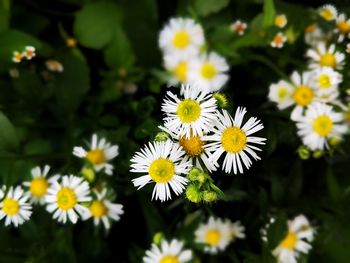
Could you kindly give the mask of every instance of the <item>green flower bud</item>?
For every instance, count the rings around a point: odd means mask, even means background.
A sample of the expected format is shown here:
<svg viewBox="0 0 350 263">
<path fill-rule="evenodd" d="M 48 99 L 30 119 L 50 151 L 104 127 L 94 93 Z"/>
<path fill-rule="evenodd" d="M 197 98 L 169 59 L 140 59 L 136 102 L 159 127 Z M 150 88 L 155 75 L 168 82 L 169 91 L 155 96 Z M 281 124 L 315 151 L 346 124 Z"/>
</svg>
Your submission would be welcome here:
<svg viewBox="0 0 350 263">
<path fill-rule="evenodd" d="M 206 202 L 213 202 L 218 200 L 218 196 L 216 192 L 212 191 L 204 191 L 203 194 L 203 200 Z"/>
<path fill-rule="evenodd" d="M 193 182 L 199 180 L 197 179 L 198 177 L 202 172 L 201 170 L 195 167 L 191 169 L 187 177 L 188 177 L 189 180 Z"/>
<path fill-rule="evenodd" d="M 86 180 L 90 183 L 94 181 L 96 176 L 95 177 L 95 173 L 93 169 L 92 168 L 84 167 L 81 171 L 81 173 Z"/>
<path fill-rule="evenodd" d="M 331 137 L 329 141 L 330 145 L 335 146 L 339 145 L 341 142 L 342 141 L 340 137 Z"/>
<path fill-rule="evenodd" d="M 310 150 L 305 146 L 300 146 L 297 151 L 299 155 L 299 156 L 302 160 L 306 160 L 310 158 Z"/>
<path fill-rule="evenodd" d="M 167 141 L 169 138 L 169 134 L 165 132 L 161 131 L 163 132 L 156 133 L 158 134 L 156 135 L 154 141 L 159 142 Z"/>
<path fill-rule="evenodd" d="M 226 108 L 228 104 L 228 101 L 225 95 L 220 93 L 214 93 L 213 96 L 216 100 L 217 105 L 222 108 Z"/>
<path fill-rule="evenodd" d="M 315 151 L 314 151 L 312 155 L 313 157 L 313 158 L 317 159 L 323 156 L 324 152 L 321 150 L 317 150 Z"/>
<path fill-rule="evenodd" d="M 153 243 L 157 245 L 159 245 L 161 241 L 164 237 L 164 234 L 161 232 L 157 232 L 153 237 Z"/>
<path fill-rule="evenodd" d="M 202 195 L 199 189 L 196 185 L 192 184 L 189 184 L 187 187 L 186 192 L 186 196 L 188 200 L 194 203 L 199 203 L 202 199 Z"/>
</svg>

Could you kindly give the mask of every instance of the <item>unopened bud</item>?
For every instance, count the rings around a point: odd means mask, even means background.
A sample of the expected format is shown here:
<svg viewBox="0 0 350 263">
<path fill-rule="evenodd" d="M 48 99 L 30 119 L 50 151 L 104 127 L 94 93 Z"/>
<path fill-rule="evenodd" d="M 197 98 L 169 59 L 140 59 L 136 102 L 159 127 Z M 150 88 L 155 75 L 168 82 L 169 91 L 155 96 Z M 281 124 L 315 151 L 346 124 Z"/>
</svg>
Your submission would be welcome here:
<svg viewBox="0 0 350 263">
<path fill-rule="evenodd" d="M 186 192 L 186 196 L 188 200 L 194 203 L 198 203 L 202 200 L 202 196 L 200 191 L 198 187 L 197 186 L 193 184 L 189 184 L 187 187 Z"/>
<path fill-rule="evenodd" d="M 157 245 L 159 245 L 161 241 L 164 237 L 164 234 L 161 232 L 157 232 L 153 237 L 153 243 Z"/>
<path fill-rule="evenodd" d="M 167 133 L 162 131 L 163 132 L 158 132 L 156 136 L 155 137 L 154 141 L 159 142 L 167 141 L 169 139 L 169 135 Z"/>
<path fill-rule="evenodd" d="M 91 183 L 92 182 L 95 180 L 95 173 L 93 169 L 92 168 L 84 167 L 81 172 L 81 173 L 86 180 Z"/>
<path fill-rule="evenodd" d="M 225 95 L 220 93 L 214 93 L 213 96 L 216 100 L 217 105 L 221 108 L 226 108 L 228 104 L 228 101 Z"/>
<path fill-rule="evenodd" d="M 310 150 L 305 146 L 301 146 L 299 147 L 297 153 L 298 151 L 299 156 L 302 160 L 306 160 L 310 158 Z"/>
<path fill-rule="evenodd" d="M 339 145 L 341 141 L 341 138 L 339 137 L 331 137 L 329 141 L 330 145 L 335 146 Z"/>
<path fill-rule="evenodd" d="M 203 194 L 203 200 L 206 202 L 213 202 L 218 200 L 218 196 L 216 192 L 212 191 L 204 191 Z"/>
<path fill-rule="evenodd" d="M 321 150 L 317 150 L 313 152 L 312 157 L 316 159 L 317 159 L 323 156 L 324 152 Z"/>
</svg>

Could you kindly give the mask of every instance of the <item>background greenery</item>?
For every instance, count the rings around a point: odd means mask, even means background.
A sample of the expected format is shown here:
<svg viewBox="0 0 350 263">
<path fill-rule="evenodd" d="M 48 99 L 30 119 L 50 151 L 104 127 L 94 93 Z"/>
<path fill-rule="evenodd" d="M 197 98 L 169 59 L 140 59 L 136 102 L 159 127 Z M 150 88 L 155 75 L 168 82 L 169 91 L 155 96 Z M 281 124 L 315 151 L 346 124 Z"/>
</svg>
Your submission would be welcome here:
<svg viewBox="0 0 350 263">
<path fill-rule="evenodd" d="M 295 126 L 289 119 L 288 113 L 278 111 L 266 98 L 269 84 L 297 69 L 304 69 L 306 65 L 304 55 L 306 49 L 302 34 L 312 18 L 312 6 L 319 7 L 323 1 L 221 0 L 192 0 L 188 1 L 140 0 L 93 1 L 85 0 L 0 0 L 0 179 L 3 184 L 14 185 L 30 178 L 30 167 L 48 163 L 59 173 L 78 173 L 82 163 L 71 155 L 72 148 L 83 143 L 96 131 L 120 146 L 120 154 L 115 160 L 115 176 L 109 178 L 110 184 L 118 193 L 118 201 L 124 205 L 125 213 L 120 221 L 114 224 L 109 234 L 95 228 L 91 222 L 81 222 L 74 226 L 57 224 L 43 208 L 36 208 L 31 221 L 17 229 L 0 227 L 0 262 L 140 262 L 145 250 L 149 248 L 154 234 L 161 231 L 169 238 L 176 236 L 184 239 L 193 247 L 193 231 L 199 222 L 211 214 L 241 221 L 246 228 L 247 239 L 234 243 L 227 251 L 216 257 L 205 256 L 197 248 L 196 255 L 204 262 L 274 262 L 268 252 L 284 235 L 286 219 L 303 212 L 318 229 L 313 251 L 304 262 L 350 262 L 350 214 L 349 139 L 344 142 L 341 151 L 331 157 L 301 161 L 296 151 L 301 143 L 296 134 Z M 151 186 L 138 192 L 131 184 L 132 174 L 128 173 L 130 156 L 148 140 L 153 139 L 161 120 L 160 103 L 167 89 L 157 42 L 159 30 L 172 16 L 190 16 L 199 21 L 204 28 L 209 47 L 227 58 L 231 66 L 229 83 L 224 90 L 230 100 L 230 107 L 247 106 L 249 114 L 262 119 L 265 126 L 264 133 L 268 140 L 260 161 L 243 175 L 214 174 L 213 178 L 226 194 L 226 200 L 210 205 L 195 205 L 181 198 L 162 204 L 150 201 Z M 269 47 L 270 38 L 276 33 L 271 26 L 275 13 L 285 13 L 289 21 L 288 32 L 295 42 L 278 51 Z M 11 62 L 12 51 L 22 49 L 26 44 L 37 47 L 37 57 L 30 62 L 25 61 L 18 65 Z M 228 30 L 229 24 L 239 18 L 249 22 L 249 32 L 239 39 Z M 271 215 L 280 218 L 269 233 L 269 245 L 262 244 L 259 232 Z M 60 74 L 47 73 L 44 62 L 50 58 L 58 59 L 64 66 L 64 72 Z M 350 12 L 349 1 L 336 1 L 337 8 Z M 66 40 L 69 36 L 78 40 L 77 47 L 67 47 Z M 14 68 L 19 70 L 19 78 L 10 78 L 8 71 Z M 346 71 L 344 89 L 349 88 L 349 72 Z"/>
</svg>

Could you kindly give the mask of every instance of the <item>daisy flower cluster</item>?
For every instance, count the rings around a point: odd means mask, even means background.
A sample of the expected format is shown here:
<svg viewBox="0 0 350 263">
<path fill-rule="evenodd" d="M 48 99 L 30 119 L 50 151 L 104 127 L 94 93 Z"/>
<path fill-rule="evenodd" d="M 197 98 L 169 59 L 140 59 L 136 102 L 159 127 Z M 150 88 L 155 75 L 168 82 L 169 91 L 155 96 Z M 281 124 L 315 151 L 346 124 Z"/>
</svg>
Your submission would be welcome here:
<svg viewBox="0 0 350 263">
<path fill-rule="evenodd" d="M 297 133 L 304 145 L 299 149 L 302 157 L 307 158 L 311 150 L 315 156 L 319 156 L 335 147 L 343 138 L 348 131 L 348 125 L 346 121 L 349 112 L 349 108 L 345 103 L 342 95 L 342 88 L 345 60 L 344 47 L 337 43 L 336 39 L 339 41 L 340 32 L 338 26 L 338 22 L 343 18 L 344 14 L 338 15 L 335 8 L 329 4 L 318 9 L 319 15 L 329 23 L 334 22 L 335 28 L 329 33 L 333 34 L 333 42 L 329 39 L 321 37 L 317 37 L 317 44 L 314 44 L 315 40 L 309 35 L 306 39 L 314 45 L 309 48 L 306 53 L 308 60 L 307 66 L 305 70 L 301 72 L 295 71 L 291 74 L 289 79 L 284 79 L 270 85 L 268 97 L 270 101 L 276 103 L 279 110 L 287 110 L 291 112 L 290 119 L 296 123 Z"/>
<path fill-rule="evenodd" d="M 12 224 L 16 227 L 29 220 L 33 210 L 33 206 L 45 206 L 47 211 L 52 214 L 53 219 L 64 224 L 69 221 L 74 224 L 81 220 L 93 219 L 95 225 L 97 226 L 102 223 L 107 231 L 110 227 L 112 221 L 118 221 L 124 212 L 121 204 L 113 203 L 112 200 L 115 196 L 111 189 L 107 189 L 104 174 L 111 175 L 113 172 L 113 166 L 107 162 L 118 155 L 118 146 L 109 144 L 104 138 L 98 139 L 97 135 L 93 134 L 91 143 L 86 149 L 79 147 L 74 147 L 73 154 L 87 161 L 80 174 L 76 175 L 68 175 L 54 174 L 50 175 L 50 166 L 46 165 L 42 168 L 38 166 L 31 169 L 31 179 L 22 183 L 23 186 L 9 187 L 2 187 L 0 191 L 0 220 L 5 218 L 5 226 Z"/>
<path fill-rule="evenodd" d="M 311 226 L 308 219 L 303 215 L 299 215 L 294 218 L 286 222 L 287 226 L 287 233 L 283 237 L 278 244 L 276 248 L 273 249 L 272 254 L 276 259 L 278 263 L 297 263 L 301 255 L 307 255 L 312 248 L 310 243 L 313 241 L 315 233 L 315 229 Z M 265 230 L 264 228 L 262 234 L 262 239 L 266 242 L 270 241 L 267 238 L 266 234 L 270 225 L 270 223 Z M 271 220 L 272 225 L 276 220 Z"/>
<path fill-rule="evenodd" d="M 256 117 L 251 117 L 244 123 L 244 117 L 247 112 L 245 108 L 239 106 L 233 116 L 225 109 L 218 106 L 218 102 L 223 95 L 215 96 L 209 91 L 204 91 L 196 86 L 182 86 L 180 96 L 168 91 L 161 108 L 164 114 L 161 136 L 156 136 L 156 141 L 147 144 L 131 158 L 131 172 L 144 174 L 132 180 L 133 184 L 139 189 L 151 182 L 156 183 L 151 197 L 163 201 L 171 199 L 171 188 L 176 195 L 180 195 L 188 184 L 186 196 L 193 202 L 203 201 L 203 196 L 205 192 L 206 201 L 215 201 L 222 192 L 213 184 L 209 174 L 219 169 L 227 173 L 243 173 L 244 168 L 249 169 L 253 163 L 251 159 L 260 160 L 256 152 L 262 150 L 257 146 L 265 144 L 265 138 L 253 136 L 255 133 L 263 129 L 262 123 Z"/>
<path fill-rule="evenodd" d="M 12 61 L 16 63 L 20 63 L 24 58 L 28 60 L 30 60 L 34 57 L 36 56 L 35 50 L 36 51 L 35 47 L 31 46 L 26 46 L 22 52 L 21 50 L 21 52 L 17 50 L 13 52 Z"/>
<path fill-rule="evenodd" d="M 170 75 L 168 82 L 170 86 L 178 84 L 196 84 L 205 90 L 216 91 L 222 88 L 228 80 L 228 74 L 229 66 L 224 58 L 214 52 L 205 52 L 206 46 L 203 28 L 194 20 L 190 18 L 172 18 L 162 29 L 159 36 L 159 45 L 163 55 L 164 66 Z"/>
</svg>

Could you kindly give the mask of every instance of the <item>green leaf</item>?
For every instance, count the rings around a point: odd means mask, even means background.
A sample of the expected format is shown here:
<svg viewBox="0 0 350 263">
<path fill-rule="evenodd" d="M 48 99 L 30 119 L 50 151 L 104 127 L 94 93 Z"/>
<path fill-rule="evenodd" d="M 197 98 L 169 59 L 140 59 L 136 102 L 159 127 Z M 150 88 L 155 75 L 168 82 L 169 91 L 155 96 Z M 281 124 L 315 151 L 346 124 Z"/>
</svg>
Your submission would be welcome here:
<svg viewBox="0 0 350 263">
<path fill-rule="evenodd" d="M 200 0 L 195 0 L 193 4 L 193 7 L 197 13 L 201 16 L 207 16 L 211 14 L 216 13 L 227 6 L 229 4 L 230 0 L 204 0 L 206 1 Z"/>
<path fill-rule="evenodd" d="M 85 61 L 71 54 L 68 53 L 60 57 L 57 58 L 62 64 L 64 68 L 64 72 L 57 74 L 54 81 L 55 87 L 54 93 L 58 103 L 65 111 L 75 111 L 82 101 L 84 95 L 86 94 L 90 87 L 89 67 L 87 65 Z"/>
<path fill-rule="evenodd" d="M 274 5 L 274 1 L 272 0 L 264 0 L 263 13 L 263 27 L 265 28 L 269 27 L 273 25 L 276 13 L 275 7 Z"/>
<path fill-rule="evenodd" d="M 286 236 L 287 232 L 287 220 L 285 216 L 286 215 L 281 215 L 268 227 L 267 231 L 267 235 L 268 245 L 271 249 L 274 249 L 283 239 Z"/>
<path fill-rule="evenodd" d="M 6 31 L 9 27 L 10 13 L 10 0 L 0 0 L 0 32 Z"/>
<path fill-rule="evenodd" d="M 91 3 L 86 5 L 82 10 L 77 13 L 76 18 L 74 25 L 74 32 L 80 44 L 87 47 L 96 49 L 100 49 L 104 48 L 107 44 L 111 42 L 113 38 L 115 33 L 115 29 L 121 22 L 122 17 L 122 13 L 120 9 L 116 4 L 109 2 L 99 2 L 95 3 Z"/>
<path fill-rule="evenodd" d="M 0 113 L 0 151 L 12 151 L 17 149 L 18 147 L 18 139 L 16 135 L 15 129 L 14 127 L 8 118 L 1 112 Z"/>
<path fill-rule="evenodd" d="M 112 41 L 108 45 L 104 52 L 104 56 L 106 64 L 111 67 L 117 67 L 130 68 L 133 64 L 135 60 L 135 57 L 131 48 L 128 38 L 121 27 L 115 25 L 114 29 L 114 33 Z"/>
<path fill-rule="evenodd" d="M 338 201 L 341 196 L 341 188 L 333 171 L 330 167 L 329 167 L 326 174 L 328 190 L 330 198 L 334 201 Z"/>
</svg>

